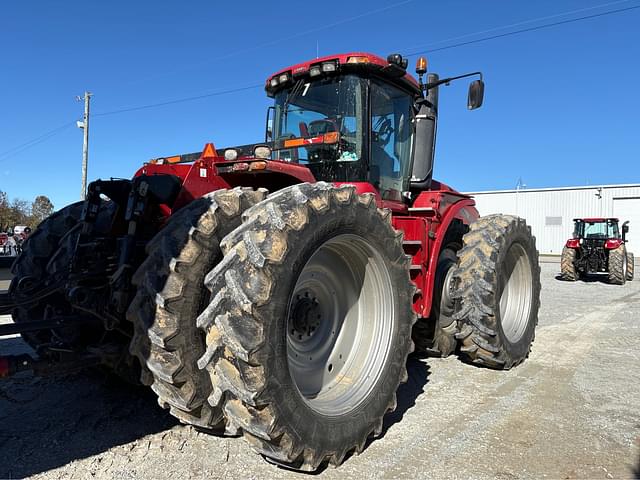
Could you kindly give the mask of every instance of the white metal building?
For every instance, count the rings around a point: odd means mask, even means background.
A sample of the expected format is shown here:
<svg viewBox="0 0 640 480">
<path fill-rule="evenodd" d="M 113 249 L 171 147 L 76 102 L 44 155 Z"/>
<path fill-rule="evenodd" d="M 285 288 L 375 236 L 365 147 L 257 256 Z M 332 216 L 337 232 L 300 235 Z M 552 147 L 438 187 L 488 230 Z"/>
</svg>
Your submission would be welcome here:
<svg viewBox="0 0 640 480">
<path fill-rule="evenodd" d="M 573 230 L 573 218 L 586 217 L 618 217 L 621 223 L 629 219 L 628 249 L 636 254 L 636 258 L 640 257 L 640 184 L 625 184 L 576 187 L 508 190 L 500 191 L 470 192 L 475 198 L 479 212 L 483 215 L 498 213 L 518 215 L 526 219 L 537 239 L 538 250 L 542 254 L 560 254 L 567 239 L 571 237 Z"/>
</svg>

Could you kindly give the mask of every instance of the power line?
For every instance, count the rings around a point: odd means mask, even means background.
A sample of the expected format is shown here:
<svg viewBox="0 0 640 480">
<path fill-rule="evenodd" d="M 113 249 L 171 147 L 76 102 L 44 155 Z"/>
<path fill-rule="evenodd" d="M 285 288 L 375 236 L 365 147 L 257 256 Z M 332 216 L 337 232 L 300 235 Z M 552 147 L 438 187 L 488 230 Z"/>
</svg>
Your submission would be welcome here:
<svg viewBox="0 0 640 480">
<path fill-rule="evenodd" d="M 503 25 L 485 30 L 475 32 L 453 37 L 413 47 L 406 47 L 399 50 L 403 51 L 410 50 L 417 48 L 424 48 L 461 39 L 484 34 L 491 32 L 512 28 L 518 26 L 552 19 L 586 11 L 593 10 L 629 2 L 630 0 L 619 0 L 611 2 L 605 3 L 589 7 L 572 10 L 546 16 L 522 21 L 507 25 Z M 414 55 L 410 53 L 405 55 L 406 56 Z"/>
<path fill-rule="evenodd" d="M 481 38 L 433 49 L 420 51 L 405 56 L 414 56 L 423 53 L 429 53 L 442 50 L 449 49 L 493 39 L 541 29 L 603 16 L 630 10 L 640 8 L 640 5 L 613 10 L 552 23 L 537 26 L 505 33 Z M 243 91 L 255 88 L 262 86 L 262 84 L 257 84 L 244 87 L 184 98 L 174 100 L 127 108 L 120 109 L 102 113 L 94 114 L 94 116 L 100 116 L 116 114 L 179 103 L 197 100 L 210 97 Z M 478 32 L 437 42 L 435 44 L 479 34 L 511 27 L 517 25 L 525 24 L 578 12 L 612 5 L 630 1 L 631 0 L 623 0 L 615 2 L 611 2 L 592 7 L 585 8 L 530 20 L 488 30 L 482 32 Z M 387 8 L 400 5 L 396 4 Z M 410 0 L 400 3 L 408 3 Z M 338 24 L 343 22 L 335 22 Z M 295 35 L 303 35 L 304 33 Z"/>
<path fill-rule="evenodd" d="M 380 13 L 412 2 L 415 0 L 404 0 L 399 2 L 375 9 L 367 11 L 351 17 L 320 26 L 314 28 L 276 39 L 265 42 L 242 49 L 238 50 L 213 58 L 209 58 L 205 61 L 185 65 L 181 68 L 191 68 L 212 63 L 213 62 L 230 58 L 240 54 L 247 53 L 262 48 L 275 45 L 282 42 L 292 40 L 304 36 L 351 22 L 362 18 Z M 128 83 L 130 84 L 138 84 L 150 79 L 165 77 L 175 72 L 162 71 L 162 73 L 148 77 L 138 81 Z"/>
<path fill-rule="evenodd" d="M 580 21 L 604 16 L 640 8 L 640 5 L 618 9 L 580 17 L 551 23 L 504 33 L 458 43 L 442 47 L 424 50 L 407 55 L 407 57 L 419 55 L 419 54 L 430 53 L 459 47 L 482 42 L 494 39 L 516 35 L 522 33 L 539 30 L 565 24 L 574 23 Z"/>
<path fill-rule="evenodd" d="M 405 0 L 376 9 L 368 11 L 346 19 L 340 20 L 304 31 L 286 37 L 282 37 L 268 42 L 245 49 L 230 53 L 224 56 L 213 59 L 214 61 L 224 59 L 237 54 L 243 53 L 267 46 L 270 46 L 281 42 L 290 40 L 304 36 L 347 23 L 372 15 L 398 7 L 412 2 L 414 0 Z"/>
<path fill-rule="evenodd" d="M 61 133 L 66 129 L 75 124 L 75 120 L 59 127 L 46 133 L 32 139 L 24 143 L 6 151 L 0 154 L 0 162 L 3 162 L 12 158 L 26 150 L 32 147 L 44 142 L 57 135 Z"/>
<path fill-rule="evenodd" d="M 23 147 L 27 147 L 32 143 L 44 138 L 45 140 L 51 136 L 53 136 L 57 133 L 75 123 L 76 122 L 69 122 L 56 128 L 30 140 L 14 147 L 1 153 L 0 154 L 0 158 L 4 157 L 4 156 L 22 148 Z"/>
<path fill-rule="evenodd" d="M 123 108 L 110 111 L 93 114 L 93 117 L 105 116 L 134 111 L 158 107 L 186 102 L 217 96 L 249 90 L 263 86 L 261 82 L 260 84 L 256 84 L 232 89 L 194 96 L 181 98 L 173 100 L 160 102 L 149 104 Z"/>
<path fill-rule="evenodd" d="M 495 35 L 488 36 L 472 40 L 436 48 L 424 50 L 405 55 L 408 57 L 445 50 L 505 37 L 552 27 L 610 15 L 640 8 L 640 5 L 632 6 L 545 24 Z M 167 101 L 125 108 L 94 114 L 94 117 L 105 116 L 181 103 L 254 89 L 264 85 L 260 83 L 253 85 Z M 43 142 L 54 136 L 75 123 L 70 122 L 0 154 L 0 161 L 4 161 L 31 147 Z M 626 2 L 630 0 L 623 0 L 616 2 L 611 2 L 604 4 L 525 21 L 510 25 L 495 28 L 435 42 L 428 45 L 433 45 L 488 32 L 566 15 L 578 12 Z M 341 24 L 366 15 L 407 3 L 413 0 L 406 0 L 396 4 L 322 27 L 281 39 L 273 42 L 289 39 L 308 34 L 321 29 Z"/>
</svg>

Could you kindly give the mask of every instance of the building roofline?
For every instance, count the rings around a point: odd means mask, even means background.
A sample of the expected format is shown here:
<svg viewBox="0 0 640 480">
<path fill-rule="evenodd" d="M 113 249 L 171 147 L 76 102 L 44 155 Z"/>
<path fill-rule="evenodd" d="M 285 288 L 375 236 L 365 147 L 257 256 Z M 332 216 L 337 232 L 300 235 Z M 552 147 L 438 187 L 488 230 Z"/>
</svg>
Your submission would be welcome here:
<svg viewBox="0 0 640 480">
<path fill-rule="evenodd" d="M 577 186 L 563 187 L 532 188 L 513 189 L 505 190 L 493 190 L 469 192 L 463 192 L 467 195 L 490 194 L 517 193 L 537 192 L 544 191 L 555 191 L 578 190 L 596 190 L 601 189 L 624 188 L 636 188 L 640 187 L 640 183 L 633 184 L 622 184 L 600 185 Z"/>
</svg>

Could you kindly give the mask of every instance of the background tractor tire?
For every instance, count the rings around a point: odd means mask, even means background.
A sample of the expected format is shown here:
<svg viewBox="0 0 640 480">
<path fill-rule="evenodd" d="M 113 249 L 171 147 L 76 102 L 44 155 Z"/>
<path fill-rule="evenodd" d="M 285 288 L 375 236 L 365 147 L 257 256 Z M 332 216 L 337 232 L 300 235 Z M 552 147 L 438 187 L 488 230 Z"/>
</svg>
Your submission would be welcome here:
<svg viewBox="0 0 640 480">
<path fill-rule="evenodd" d="M 454 277 L 456 284 L 456 311 L 455 316 L 459 323 L 460 332 L 456 336 L 461 342 L 460 352 L 473 363 L 497 369 L 509 369 L 523 361 L 528 356 L 535 334 L 538 317 L 540 289 L 540 271 L 534 237 L 523 219 L 513 216 L 491 215 L 479 219 L 471 225 L 470 230 L 464 237 L 464 245 L 458 254 L 459 262 Z"/>
<path fill-rule="evenodd" d="M 53 279 L 47 272 L 47 266 L 54 253 L 58 250 L 60 241 L 79 221 L 82 212 L 83 202 L 76 202 L 56 212 L 41 222 L 25 242 L 21 254 L 15 261 L 12 267 L 13 278 L 10 285 L 9 293 L 14 301 L 21 301 L 37 295 L 52 284 Z M 17 323 L 41 320 L 45 317 L 48 302 L 66 302 L 63 293 L 56 293 L 44 299 L 19 306 L 13 309 L 12 314 L 13 320 Z M 51 338 L 51 331 L 47 330 L 23 333 L 22 336 L 26 343 L 36 350 L 41 345 L 49 342 Z"/>
<path fill-rule="evenodd" d="M 413 339 L 417 350 L 431 355 L 445 357 L 453 353 L 458 345 L 455 335 L 458 331 L 457 323 L 454 317 L 454 311 L 455 303 L 452 298 L 453 274 L 457 261 L 457 253 L 462 247 L 462 238 L 468 230 L 468 226 L 454 219 L 444 238 L 438 259 L 434 284 L 431 314 L 428 319 L 418 319 L 413 330 Z"/>
<path fill-rule="evenodd" d="M 609 283 L 619 285 L 624 285 L 627 279 L 628 271 L 628 259 L 625 245 L 623 244 L 609 252 L 608 269 L 608 277 Z"/>
<path fill-rule="evenodd" d="M 570 281 L 574 281 L 578 280 L 578 273 L 576 270 L 575 266 L 576 250 L 565 246 L 563 249 L 561 259 L 561 275 L 564 280 Z"/>
<path fill-rule="evenodd" d="M 407 379 L 406 360 L 413 347 L 411 332 L 415 317 L 411 302 L 416 289 L 409 276 L 410 258 L 403 251 L 401 233 L 392 229 L 390 212 L 377 209 L 373 194 L 357 195 L 352 186 L 335 187 L 322 182 L 315 184 L 301 184 L 281 190 L 245 213 L 245 222 L 221 243 L 226 256 L 208 276 L 207 284 L 215 296 L 198 321 L 206 333 L 207 350 L 198 364 L 209 372 L 214 390 L 209 402 L 223 409 L 229 432 L 241 433 L 254 449 L 272 461 L 298 470 L 313 471 L 328 461 L 338 466 L 349 452 L 361 453 L 371 434 L 381 434 L 384 414 L 396 408 L 396 389 Z"/>
<path fill-rule="evenodd" d="M 629 252 L 627 252 L 627 268 L 626 281 L 632 281 L 634 278 L 634 257 L 633 253 Z"/>
<path fill-rule="evenodd" d="M 159 404 L 182 422 L 209 429 L 218 428 L 223 418 L 219 410 L 210 407 L 206 398 L 212 393 L 208 375 L 197 368 L 197 359 L 204 353 L 205 343 L 203 334 L 196 326 L 196 319 L 208 302 L 210 294 L 204 284 L 205 276 L 221 258 L 219 243 L 224 236 L 240 224 L 242 212 L 264 198 L 266 192 L 238 188 L 231 190 L 219 190 L 195 200 L 171 216 L 164 228 L 149 243 L 146 249 L 148 256 L 133 276 L 133 283 L 138 291 L 127 312 L 127 318 L 134 324 L 134 335 L 130 345 L 130 353 L 136 356 L 142 365 L 141 382 L 150 386 L 158 397 Z"/>
</svg>

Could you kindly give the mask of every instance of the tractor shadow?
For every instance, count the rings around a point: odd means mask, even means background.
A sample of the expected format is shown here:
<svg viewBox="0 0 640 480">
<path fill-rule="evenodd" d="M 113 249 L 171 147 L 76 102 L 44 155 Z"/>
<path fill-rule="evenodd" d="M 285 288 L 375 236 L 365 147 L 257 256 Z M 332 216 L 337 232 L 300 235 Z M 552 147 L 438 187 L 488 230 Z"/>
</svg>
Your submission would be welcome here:
<svg viewBox="0 0 640 480">
<path fill-rule="evenodd" d="M 424 388 L 428 382 L 428 378 L 430 374 L 430 368 L 428 364 L 421 360 L 421 358 L 427 358 L 415 354 L 409 356 L 407 363 L 407 369 L 408 377 L 407 382 L 401 385 L 397 392 L 397 406 L 395 411 L 385 416 L 384 420 L 382 433 L 379 439 L 383 438 L 391 427 L 402 420 L 406 412 L 410 409 L 415 406 L 417 398 L 424 392 Z"/>
<path fill-rule="evenodd" d="M 383 439 L 392 426 L 402 421 L 406 412 L 415 406 L 417 398 L 424 392 L 424 388 L 427 384 L 430 373 L 430 367 L 423 360 L 430 357 L 416 353 L 409 355 L 406 367 L 408 375 L 407 383 L 401 384 L 396 393 L 397 405 L 395 410 L 385 416 L 381 435 L 374 438 L 370 436 L 365 445 L 364 452 L 374 442 Z M 324 463 L 319 469 L 312 473 L 313 476 L 324 472 L 328 466 Z M 355 452 L 351 451 L 345 458 L 343 462 L 347 462 L 349 458 L 353 456 Z"/>
<path fill-rule="evenodd" d="M 151 434 L 167 430 L 176 425 L 177 421 L 158 405 L 155 395 L 147 388 L 132 386 L 102 372 L 86 371 L 78 374 L 54 377 L 37 378 L 30 374 L 24 373 L 0 382 L 0 472 L 0 478 L 22 478 L 54 469 L 76 460 L 100 454 L 116 446 L 127 444 Z M 17 338 L 0 339 L 0 350 L 3 354 L 16 348 Z"/>
<path fill-rule="evenodd" d="M 559 273 L 555 275 L 555 280 L 560 281 L 566 283 L 575 283 L 579 282 L 586 283 L 600 283 L 609 285 L 608 276 L 605 274 L 589 274 L 581 276 L 578 280 L 574 281 L 567 280 Z"/>
<path fill-rule="evenodd" d="M 428 378 L 430 374 L 430 366 L 422 360 L 430 357 L 417 354 L 413 354 L 408 357 L 407 366 L 408 379 L 406 383 L 400 385 L 396 393 L 397 399 L 397 406 L 395 410 L 384 417 L 383 427 L 381 435 L 373 440 L 371 437 L 367 443 L 367 447 L 371 442 L 380 440 L 384 437 L 392 426 L 402 421 L 406 412 L 415 406 L 417 398 L 424 392 L 424 389 L 428 382 Z"/>
</svg>

